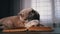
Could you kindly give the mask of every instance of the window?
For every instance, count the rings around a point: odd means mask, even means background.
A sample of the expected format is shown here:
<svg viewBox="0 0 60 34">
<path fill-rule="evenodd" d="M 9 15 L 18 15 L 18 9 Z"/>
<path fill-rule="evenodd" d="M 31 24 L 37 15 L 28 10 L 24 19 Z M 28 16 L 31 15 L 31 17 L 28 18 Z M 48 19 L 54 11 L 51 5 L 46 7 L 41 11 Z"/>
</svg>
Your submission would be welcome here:
<svg viewBox="0 0 60 34">
<path fill-rule="evenodd" d="M 56 0 L 54 1 L 55 5 L 55 14 L 57 26 L 59 26 L 60 28 L 60 0 Z"/>
<path fill-rule="evenodd" d="M 40 19 L 42 22 L 42 23 L 46 24 L 47 23 L 52 23 L 52 5 L 51 0 L 31 0 L 32 2 L 31 3 L 31 7 L 37 11 L 38 11 L 38 12 L 40 15 Z M 48 25 L 49 25 L 50 24 L 48 24 Z M 51 27 L 51 24 L 50 25 Z"/>
</svg>

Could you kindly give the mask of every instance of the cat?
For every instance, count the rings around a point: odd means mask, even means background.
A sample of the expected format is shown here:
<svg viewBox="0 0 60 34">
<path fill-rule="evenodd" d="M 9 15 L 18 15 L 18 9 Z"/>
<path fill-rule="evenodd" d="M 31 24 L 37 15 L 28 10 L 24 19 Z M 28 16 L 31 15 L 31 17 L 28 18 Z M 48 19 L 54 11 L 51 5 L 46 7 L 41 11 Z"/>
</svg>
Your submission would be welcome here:
<svg viewBox="0 0 60 34">
<path fill-rule="evenodd" d="M 35 24 L 35 26 L 39 24 L 37 22 L 35 22 L 37 20 L 38 22 L 40 22 L 40 18 L 39 17 L 40 17 L 39 13 L 33 9 L 31 8 L 26 8 L 21 10 L 16 16 L 9 16 L 9 17 L 5 17 L 5 18 L 0 19 L 0 24 L 2 24 L 3 25 L 3 29 L 14 29 L 14 28 L 26 27 L 25 25 L 31 22 L 33 23 L 34 22 L 34 23 L 37 23 L 37 24 Z M 28 24 L 31 25 L 31 24 Z M 29 27 L 30 27 L 30 26 Z M 28 27 L 27 28 L 28 28 Z"/>
</svg>

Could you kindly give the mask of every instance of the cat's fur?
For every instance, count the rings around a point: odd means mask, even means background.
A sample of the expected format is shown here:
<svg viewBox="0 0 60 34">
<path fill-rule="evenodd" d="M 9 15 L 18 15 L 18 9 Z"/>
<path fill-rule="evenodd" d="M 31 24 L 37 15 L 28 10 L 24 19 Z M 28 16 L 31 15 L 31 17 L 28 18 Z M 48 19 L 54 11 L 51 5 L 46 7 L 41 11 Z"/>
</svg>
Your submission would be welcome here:
<svg viewBox="0 0 60 34">
<path fill-rule="evenodd" d="M 28 9 L 24 9 L 17 14 L 19 15 L 7 17 L 0 19 L 0 24 L 2 24 L 4 28 L 4 29 L 8 29 L 15 28 L 25 27 L 25 23 L 30 23 L 28 22 L 32 20 L 36 20 L 40 21 L 39 18 L 40 17 L 38 13 L 34 10 L 31 8 L 26 8 Z"/>
<path fill-rule="evenodd" d="M 25 24 L 26 29 L 27 28 L 29 28 L 33 26 L 37 26 L 39 23 L 39 21 L 37 20 L 32 20 L 28 22 Z"/>
</svg>

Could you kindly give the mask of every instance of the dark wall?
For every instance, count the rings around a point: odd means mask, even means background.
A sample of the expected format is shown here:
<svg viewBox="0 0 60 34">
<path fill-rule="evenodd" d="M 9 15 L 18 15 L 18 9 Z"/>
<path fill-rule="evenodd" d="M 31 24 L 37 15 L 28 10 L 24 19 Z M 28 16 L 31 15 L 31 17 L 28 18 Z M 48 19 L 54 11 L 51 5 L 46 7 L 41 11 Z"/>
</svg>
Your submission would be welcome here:
<svg viewBox="0 0 60 34">
<path fill-rule="evenodd" d="M 17 14 L 20 8 L 20 0 L 0 0 L 0 18 L 1 18 L 14 15 Z"/>
<path fill-rule="evenodd" d="M 20 10 L 20 1 L 22 0 L 14 0 L 13 3 L 13 5 L 14 15 L 18 15 L 17 14 Z"/>
<path fill-rule="evenodd" d="M 8 0 L 0 0 L 0 18 L 2 18 L 10 15 L 10 12 L 9 14 L 10 11 L 9 12 L 10 7 L 10 1 Z"/>
</svg>

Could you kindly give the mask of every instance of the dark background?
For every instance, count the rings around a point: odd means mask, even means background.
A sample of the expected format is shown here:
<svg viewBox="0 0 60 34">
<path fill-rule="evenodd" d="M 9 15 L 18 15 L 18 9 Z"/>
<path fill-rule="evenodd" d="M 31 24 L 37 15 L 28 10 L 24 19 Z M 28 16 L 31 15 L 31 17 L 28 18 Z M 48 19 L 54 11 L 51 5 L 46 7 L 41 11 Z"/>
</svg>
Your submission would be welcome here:
<svg viewBox="0 0 60 34">
<path fill-rule="evenodd" d="M 0 18 L 7 17 L 8 16 L 17 15 L 17 14 L 22 8 L 22 3 L 21 5 L 22 1 L 23 0 L 0 0 Z"/>
</svg>

